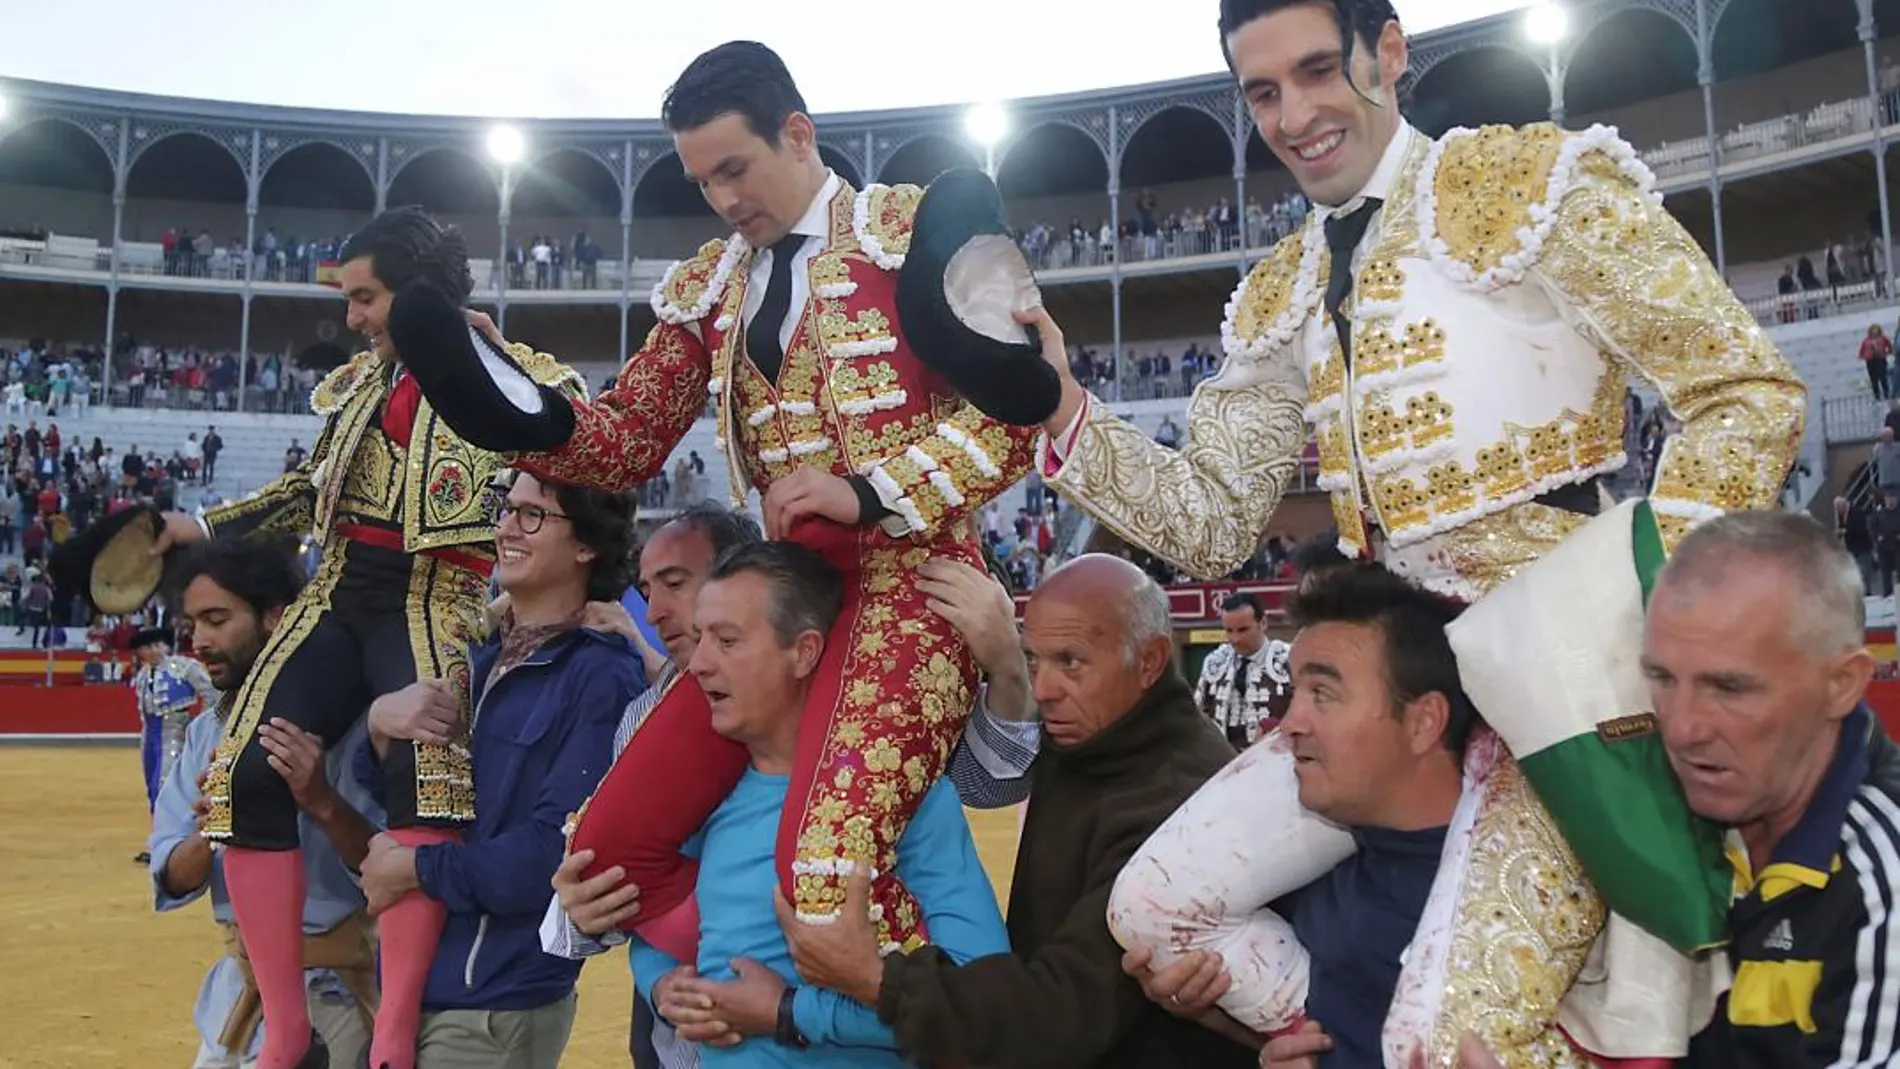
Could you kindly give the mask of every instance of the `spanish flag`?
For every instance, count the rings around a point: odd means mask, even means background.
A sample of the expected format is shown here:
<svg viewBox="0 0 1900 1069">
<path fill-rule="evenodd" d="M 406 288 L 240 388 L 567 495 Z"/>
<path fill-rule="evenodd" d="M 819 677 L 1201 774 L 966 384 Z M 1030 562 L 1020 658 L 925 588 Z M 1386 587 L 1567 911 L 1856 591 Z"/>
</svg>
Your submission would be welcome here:
<svg viewBox="0 0 1900 1069">
<path fill-rule="evenodd" d="M 314 281 L 318 284 L 341 289 L 341 262 L 334 260 L 324 260 L 317 263 Z"/>
</svg>

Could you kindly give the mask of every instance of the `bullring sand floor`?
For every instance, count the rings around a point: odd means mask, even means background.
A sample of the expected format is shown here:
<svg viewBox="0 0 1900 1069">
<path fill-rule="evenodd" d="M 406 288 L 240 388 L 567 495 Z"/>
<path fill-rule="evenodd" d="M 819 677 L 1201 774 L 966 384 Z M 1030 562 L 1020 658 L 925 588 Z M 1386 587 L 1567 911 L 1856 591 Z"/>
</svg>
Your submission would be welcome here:
<svg viewBox="0 0 1900 1069">
<path fill-rule="evenodd" d="M 0 1069 L 186 1069 L 196 1049 L 190 1015 L 199 982 L 221 946 L 205 903 L 166 915 L 153 914 L 148 877 L 130 858 L 140 849 L 147 822 L 136 749 L 128 746 L 58 747 L 0 746 L 0 1008 Z M 583 970 L 578 1019 L 563 1069 L 621 1069 L 629 1064 L 625 1051 L 631 983 L 624 956 L 616 953 Z M 970 814 L 984 863 L 1004 902 L 1014 858 L 1017 810 Z"/>
</svg>

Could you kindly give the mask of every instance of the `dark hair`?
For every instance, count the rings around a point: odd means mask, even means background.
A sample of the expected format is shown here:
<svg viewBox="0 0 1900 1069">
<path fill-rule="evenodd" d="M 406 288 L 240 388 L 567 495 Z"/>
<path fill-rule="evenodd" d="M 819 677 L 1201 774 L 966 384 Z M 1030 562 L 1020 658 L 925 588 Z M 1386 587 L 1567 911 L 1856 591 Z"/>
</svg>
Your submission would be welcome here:
<svg viewBox="0 0 1900 1069">
<path fill-rule="evenodd" d="M 633 492 L 608 492 L 540 479 L 542 485 L 552 492 L 562 512 L 566 514 L 576 540 L 596 554 L 590 566 L 586 587 L 588 601 L 619 601 L 633 581 L 635 568 L 635 534 L 636 498 Z"/>
<path fill-rule="evenodd" d="M 1228 44 L 1228 37 L 1256 19 L 1296 6 L 1329 6 L 1340 29 L 1340 48 L 1345 61 L 1343 75 L 1353 87 L 1350 59 L 1359 45 L 1375 48 L 1386 23 L 1399 21 L 1391 0 L 1220 0 L 1219 31 L 1222 51 L 1231 72 L 1234 62 Z"/>
<path fill-rule="evenodd" d="M 1300 578 L 1351 563 L 1350 559 L 1339 548 L 1339 531 L 1330 528 L 1296 544 L 1290 551 L 1289 556 Z"/>
<path fill-rule="evenodd" d="M 698 532 L 709 541 L 714 561 L 739 547 L 764 541 L 764 536 L 757 522 L 747 513 L 702 500 L 682 510 L 661 528 L 679 526 Z"/>
<path fill-rule="evenodd" d="M 814 630 L 826 636 L 842 611 L 843 593 L 842 578 L 836 569 L 817 552 L 795 543 L 780 541 L 763 541 L 742 545 L 720 556 L 712 566 L 709 581 L 723 580 L 746 574 L 760 575 L 772 589 L 767 613 L 781 646 L 790 646 L 803 631 Z"/>
<path fill-rule="evenodd" d="M 419 207 L 399 207 L 382 212 L 344 243 L 339 258 L 345 262 L 366 256 L 370 258 L 373 274 L 392 292 L 417 279 L 433 285 L 458 308 L 466 304 L 474 288 L 465 241 L 458 228 L 443 226 Z"/>
<path fill-rule="evenodd" d="M 168 567 L 173 604 L 182 608 L 183 592 L 194 580 L 204 577 L 247 604 L 260 619 L 271 610 L 287 607 L 299 594 L 307 581 L 292 539 L 262 536 L 235 540 L 207 540 L 187 546 L 176 564 Z"/>
<path fill-rule="evenodd" d="M 1221 609 L 1222 614 L 1245 610 L 1250 611 L 1255 620 L 1263 620 L 1265 612 L 1264 607 L 1256 595 L 1249 593 L 1239 593 L 1228 597 L 1222 602 Z"/>
<path fill-rule="evenodd" d="M 1450 708 L 1443 741 L 1447 749 L 1461 754 L 1479 717 L 1460 683 L 1457 661 L 1445 630 L 1462 612 L 1461 604 L 1412 584 L 1377 563 L 1356 563 L 1332 569 L 1293 598 L 1289 612 L 1296 626 L 1303 628 L 1323 623 L 1343 623 L 1373 626 L 1382 634 L 1387 676 L 1395 713 L 1406 704 L 1434 691 L 1444 695 Z"/>
<path fill-rule="evenodd" d="M 677 132 L 699 128 L 727 113 L 742 115 L 753 133 L 777 149 L 782 127 L 791 114 L 809 111 L 783 60 L 769 47 L 753 41 L 731 41 L 698 55 L 666 92 L 662 108 L 662 120 L 669 131 Z"/>
</svg>

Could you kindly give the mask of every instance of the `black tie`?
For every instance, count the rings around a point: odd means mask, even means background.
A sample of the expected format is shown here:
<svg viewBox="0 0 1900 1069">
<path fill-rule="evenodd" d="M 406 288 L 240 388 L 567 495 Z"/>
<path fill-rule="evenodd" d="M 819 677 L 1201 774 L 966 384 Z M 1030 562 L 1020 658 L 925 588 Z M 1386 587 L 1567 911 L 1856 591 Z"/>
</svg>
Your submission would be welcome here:
<svg viewBox="0 0 1900 1069">
<path fill-rule="evenodd" d="M 767 291 L 759 308 L 746 328 L 748 356 L 767 380 L 776 382 L 784 354 L 780 335 L 784 321 L 790 309 L 792 270 L 795 259 L 807 239 L 805 235 L 789 234 L 769 248 L 773 258 Z"/>
<path fill-rule="evenodd" d="M 1352 266 L 1353 255 L 1369 228 L 1373 215 L 1383 202 L 1377 198 L 1366 198 L 1353 212 L 1331 216 L 1324 223 L 1324 231 L 1331 257 L 1329 280 L 1324 302 L 1326 311 L 1332 318 L 1348 367 L 1351 361 L 1350 326 L 1342 308 L 1353 287 L 1354 278 Z"/>
<path fill-rule="evenodd" d="M 1233 690 L 1236 704 L 1245 703 L 1248 691 L 1248 682 L 1250 673 L 1251 657 L 1242 656 L 1237 659 L 1233 683 Z"/>
</svg>

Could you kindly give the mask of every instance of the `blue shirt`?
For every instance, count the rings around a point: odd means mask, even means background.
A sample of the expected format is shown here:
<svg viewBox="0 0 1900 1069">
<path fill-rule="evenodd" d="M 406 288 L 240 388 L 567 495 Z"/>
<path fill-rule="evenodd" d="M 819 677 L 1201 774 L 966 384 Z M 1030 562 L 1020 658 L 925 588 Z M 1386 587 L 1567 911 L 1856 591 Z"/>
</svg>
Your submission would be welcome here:
<svg viewBox="0 0 1900 1069">
<path fill-rule="evenodd" d="M 685 850 L 702 862 L 695 887 L 702 930 L 696 967 L 701 975 L 716 981 L 732 981 L 731 959 L 747 956 L 774 970 L 791 986 L 801 984 L 772 906 L 778 881 L 774 854 L 780 819 L 791 779 L 749 770 Z M 898 846 L 896 873 L 920 903 L 930 940 L 958 963 L 1010 950 L 1002 918 L 953 787 L 941 779 L 926 794 Z M 701 1047 L 701 1061 L 708 1066 L 752 1067 L 807 1066 L 897 1067 L 909 1064 L 896 1050 L 895 1038 L 873 1009 L 833 991 L 798 985 L 794 1008 L 797 1025 L 812 1045 L 801 1052 L 757 1036 L 730 1048 Z M 638 989 L 650 1001 L 654 982 L 678 964 L 672 957 L 635 938 L 631 952 Z"/>
<path fill-rule="evenodd" d="M 1384 1069 L 1381 1035 L 1400 973 L 1402 956 L 1414 937 L 1441 862 L 1446 828 L 1407 832 L 1376 828 L 1352 829 L 1356 852 L 1320 879 L 1295 894 L 1290 914 L 1294 931 L 1311 956 L 1307 1013 L 1333 1041 L 1333 1050 L 1318 1059 L 1324 1069 Z"/>
<path fill-rule="evenodd" d="M 209 892 L 213 917 L 220 924 L 232 923 L 230 902 L 222 875 L 222 854 L 214 854 L 207 884 L 178 896 L 167 893 L 162 876 L 171 854 L 197 830 L 192 807 L 199 797 L 197 778 L 207 766 L 225 727 L 222 718 L 213 710 L 195 717 L 187 727 L 183 749 L 158 793 L 148 847 L 155 908 L 162 912 L 182 908 Z M 300 812 L 298 822 L 308 888 L 302 917 L 304 933 L 312 935 L 329 931 L 365 907 L 365 900 L 346 865 L 315 821 Z M 201 985 L 193 1015 L 203 1044 L 215 1049 L 227 1019 L 244 986 L 241 968 L 232 958 L 221 956 L 214 962 Z M 326 777 L 345 802 L 379 828 L 386 820 L 383 810 L 349 772 L 349 756 L 367 737 L 366 721 L 361 721 L 326 755 Z M 326 970 L 306 970 L 313 996 L 352 1002 L 352 997 L 335 974 Z M 263 1031 L 260 1027 L 249 1054 L 254 1055 L 261 1045 Z"/>
<path fill-rule="evenodd" d="M 664 653 L 666 648 L 657 630 L 648 620 L 648 604 L 637 588 L 630 586 L 622 597 L 620 603 L 654 650 Z"/>
</svg>

